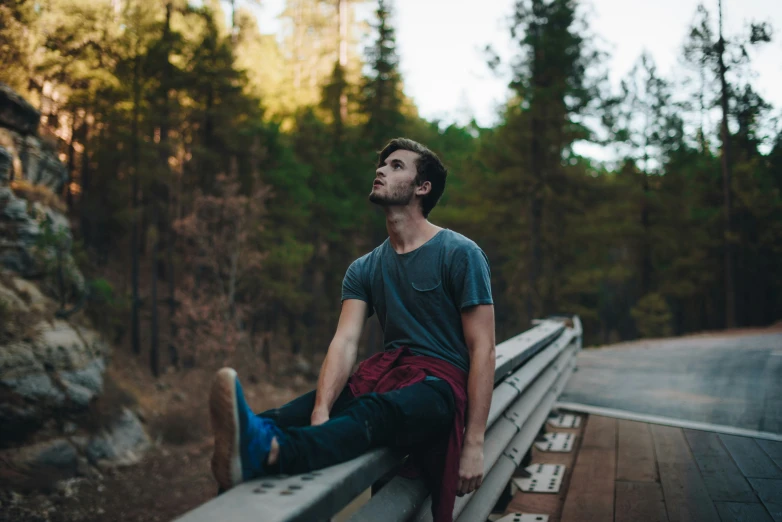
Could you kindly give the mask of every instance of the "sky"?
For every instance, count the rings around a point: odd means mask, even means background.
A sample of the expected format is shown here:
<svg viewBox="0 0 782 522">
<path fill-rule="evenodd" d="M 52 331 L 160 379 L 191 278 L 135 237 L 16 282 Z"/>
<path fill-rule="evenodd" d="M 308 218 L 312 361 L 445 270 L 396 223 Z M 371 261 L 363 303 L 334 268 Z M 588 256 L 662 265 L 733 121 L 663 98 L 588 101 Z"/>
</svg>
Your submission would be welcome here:
<svg viewBox="0 0 782 522">
<path fill-rule="evenodd" d="M 497 120 L 497 107 L 507 98 L 508 74 L 495 74 L 488 69 L 483 50 L 489 43 L 503 59 L 513 55 L 507 20 L 512 10 L 513 0 L 395 0 L 395 25 L 400 63 L 406 94 L 413 99 L 422 117 L 464 124 L 474 117 L 481 126 L 489 126 Z M 592 32 L 599 37 L 598 44 L 611 55 L 607 64 L 611 82 L 616 88 L 644 50 L 653 57 L 661 74 L 668 76 L 676 69 L 687 30 L 695 16 L 698 0 L 589 0 L 583 3 Z M 775 29 L 774 40 L 752 54 L 756 90 L 780 112 L 782 103 L 782 0 L 723 0 L 726 37 L 742 31 L 750 21 L 769 21 Z M 285 0 L 265 0 L 257 11 L 262 32 L 275 33 L 280 26 L 276 18 L 281 11 Z M 365 2 L 359 9 L 359 16 L 370 16 L 374 2 Z M 705 4 L 716 20 L 717 0 L 706 0 Z"/>
</svg>

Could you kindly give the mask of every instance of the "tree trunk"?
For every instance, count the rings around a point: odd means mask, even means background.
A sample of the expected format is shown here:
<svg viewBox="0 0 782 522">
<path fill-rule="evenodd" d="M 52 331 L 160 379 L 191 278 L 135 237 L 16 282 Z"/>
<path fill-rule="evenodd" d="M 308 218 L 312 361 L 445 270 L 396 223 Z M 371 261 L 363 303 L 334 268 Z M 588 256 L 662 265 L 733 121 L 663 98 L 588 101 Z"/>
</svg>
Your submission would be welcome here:
<svg viewBox="0 0 782 522">
<path fill-rule="evenodd" d="M 540 311 L 537 306 L 539 301 L 538 280 L 540 276 L 543 259 L 541 231 L 542 227 L 544 178 L 545 158 L 544 128 L 540 115 L 533 115 L 531 124 L 532 130 L 531 157 L 531 175 L 533 179 L 530 196 L 529 219 L 530 248 L 529 255 L 528 282 L 528 291 L 526 297 L 527 320 L 532 321 Z"/>
<path fill-rule="evenodd" d="M 731 214 L 731 173 L 730 150 L 730 135 L 728 127 L 728 88 L 726 78 L 727 68 L 724 61 L 725 45 L 722 30 L 722 1 L 719 0 L 719 33 L 718 48 L 719 70 L 721 90 L 721 104 L 722 116 L 721 129 L 722 147 L 721 162 L 723 178 L 724 210 L 724 264 L 725 272 L 724 276 L 725 284 L 725 328 L 731 328 L 735 326 L 735 297 L 733 268 L 734 262 Z"/>
<path fill-rule="evenodd" d="M 168 280 L 169 296 L 169 319 L 170 335 L 168 347 L 169 357 L 170 364 L 176 368 L 179 364 L 179 358 L 176 346 L 177 328 L 175 320 L 176 308 L 175 283 L 173 253 L 173 246 L 175 239 L 175 231 L 171 225 L 172 217 L 169 215 L 167 220 L 166 257 L 167 270 L 166 275 Z M 169 211 L 171 205 L 169 201 Z M 171 195 L 171 190 L 168 194 Z"/>
<path fill-rule="evenodd" d="M 153 247 L 151 269 L 151 295 L 150 369 L 156 378 L 159 374 L 159 331 L 157 289 L 159 270 L 159 259 L 163 237 L 163 229 L 168 227 L 161 218 L 160 206 L 167 198 L 167 192 L 160 177 L 169 178 L 168 156 L 169 111 L 168 88 L 170 77 L 170 64 L 169 60 L 171 3 L 166 2 L 166 14 L 162 37 L 165 55 L 161 73 L 159 98 L 161 102 L 160 115 L 158 160 L 160 171 L 165 174 L 154 180 L 150 196 L 152 211 L 152 222 L 155 227 L 156 233 Z"/>
<path fill-rule="evenodd" d="M 138 242 L 139 238 L 138 209 L 139 178 L 140 174 L 139 149 L 139 118 L 141 89 L 140 84 L 140 58 L 137 47 L 134 61 L 132 125 L 131 131 L 132 137 L 131 151 L 133 168 L 131 195 L 132 209 L 131 252 L 131 275 L 132 297 L 131 322 L 131 342 L 133 353 L 140 354 L 140 308 L 139 285 L 139 253 Z"/>
<path fill-rule="evenodd" d="M 74 147 L 76 124 L 75 125 L 76 116 L 75 112 L 72 112 L 71 117 L 71 121 L 70 138 L 68 146 L 68 154 L 67 169 L 69 177 L 65 185 L 65 196 L 67 208 L 69 212 L 73 212 L 73 195 L 71 189 L 71 183 L 74 177 L 75 163 L 75 151 Z"/>
<path fill-rule="evenodd" d="M 650 191 L 648 167 L 649 160 L 647 151 L 649 133 L 647 129 L 646 135 L 646 144 L 644 148 L 644 170 L 640 172 L 642 176 L 641 224 L 643 233 L 642 243 L 641 290 L 641 296 L 647 295 L 651 289 L 651 275 L 652 271 L 651 250 L 650 212 L 649 207 L 650 195 Z"/>
<path fill-rule="evenodd" d="M 289 339 L 291 343 L 291 350 L 294 355 L 298 355 L 301 351 L 301 348 L 298 336 L 296 330 L 296 318 L 293 314 L 289 314 L 288 319 L 288 331 Z"/>
<path fill-rule="evenodd" d="M 348 44 L 347 40 L 348 18 L 348 0 L 338 0 L 338 6 L 339 42 L 339 64 L 344 76 L 347 65 L 347 54 Z M 341 88 L 339 100 L 340 108 L 339 112 L 340 118 L 340 123 L 347 121 L 347 93 Z"/>
<path fill-rule="evenodd" d="M 92 246 L 93 239 L 91 218 L 92 214 L 89 207 L 89 202 L 91 178 L 89 164 L 89 124 L 88 115 L 86 112 L 80 129 L 83 148 L 81 160 L 81 180 L 80 178 L 81 190 L 79 200 L 81 231 L 85 245 Z"/>
<path fill-rule="evenodd" d="M 151 295 L 151 303 L 150 346 L 150 369 L 154 377 L 159 377 L 159 359 L 158 336 L 159 332 L 158 315 L 157 290 L 158 271 L 157 268 L 157 259 L 159 254 L 160 236 L 159 231 L 152 246 L 152 254 Z M 153 223 L 158 223 L 158 206 L 153 197 L 152 208 L 152 217 Z"/>
</svg>

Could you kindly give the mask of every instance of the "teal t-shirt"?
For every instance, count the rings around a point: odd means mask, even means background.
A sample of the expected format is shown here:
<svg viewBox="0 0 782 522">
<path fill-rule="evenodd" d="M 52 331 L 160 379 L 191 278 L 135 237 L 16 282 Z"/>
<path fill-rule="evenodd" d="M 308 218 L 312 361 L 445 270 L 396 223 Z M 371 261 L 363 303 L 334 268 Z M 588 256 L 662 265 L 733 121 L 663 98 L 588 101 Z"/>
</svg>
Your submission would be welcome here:
<svg viewBox="0 0 782 522">
<path fill-rule="evenodd" d="M 490 282 L 490 270 L 487 256 L 472 240 L 454 231 L 444 228 L 425 244 L 407 254 L 396 254 L 388 238 L 371 252 L 359 258 L 350 265 L 343 280 L 342 299 L 358 299 L 369 303 L 369 316 L 376 312 L 384 333 L 384 349 L 389 350 L 408 345 L 413 354 L 437 357 L 453 364 L 467 373 L 469 369 L 469 355 L 462 328 L 461 311 L 470 306 L 493 303 Z"/>
</svg>

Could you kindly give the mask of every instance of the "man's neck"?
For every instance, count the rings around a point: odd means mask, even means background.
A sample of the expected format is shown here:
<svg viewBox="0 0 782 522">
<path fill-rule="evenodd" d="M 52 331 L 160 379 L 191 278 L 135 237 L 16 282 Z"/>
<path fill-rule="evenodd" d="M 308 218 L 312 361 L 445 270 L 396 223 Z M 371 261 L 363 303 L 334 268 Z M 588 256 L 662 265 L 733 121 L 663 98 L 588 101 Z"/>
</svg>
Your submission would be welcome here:
<svg viewBox="0 0 782 522">
<path fill-rule="evenodd" d="M 433 238 L 442 228 L 431 223 L 421 214 L 419 209 L 405 208 L 386 208 L 386 225 L 392 247 L 397 254 L 403 254 L 415 250 Z"/>
</svg>

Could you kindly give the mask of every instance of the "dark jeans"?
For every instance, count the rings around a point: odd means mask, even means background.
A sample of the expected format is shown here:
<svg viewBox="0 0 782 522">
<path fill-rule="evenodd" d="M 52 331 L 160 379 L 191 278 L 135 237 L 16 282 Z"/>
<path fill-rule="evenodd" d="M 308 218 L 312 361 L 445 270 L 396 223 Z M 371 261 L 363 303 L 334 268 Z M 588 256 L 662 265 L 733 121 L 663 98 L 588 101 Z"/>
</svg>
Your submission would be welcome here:
<svg viewBox="0 0 782 522">
<path fill-rule="evenodd" d="M 386 393 L 370 393 L 354 398 L 347 387 L 341 393 L 332 408 L 329 421 L 317 426 L 310 426 L 310 419 L 315 401 L 315 391 L 310 392 L 279 408 L 268 410 L 258 415 L 275 421 L 284 433 L 277 464 L 267 471 L 274 473 L 295 474 L 308 472 L 330 466 L 358 457 L 370 449 L 382 446 L 399 447 L 409 447 L 447 436 L 451 431 L 455 409 L 453 393 L 447 382 L 439 380 L 421 382 Z"/>
</svg>

